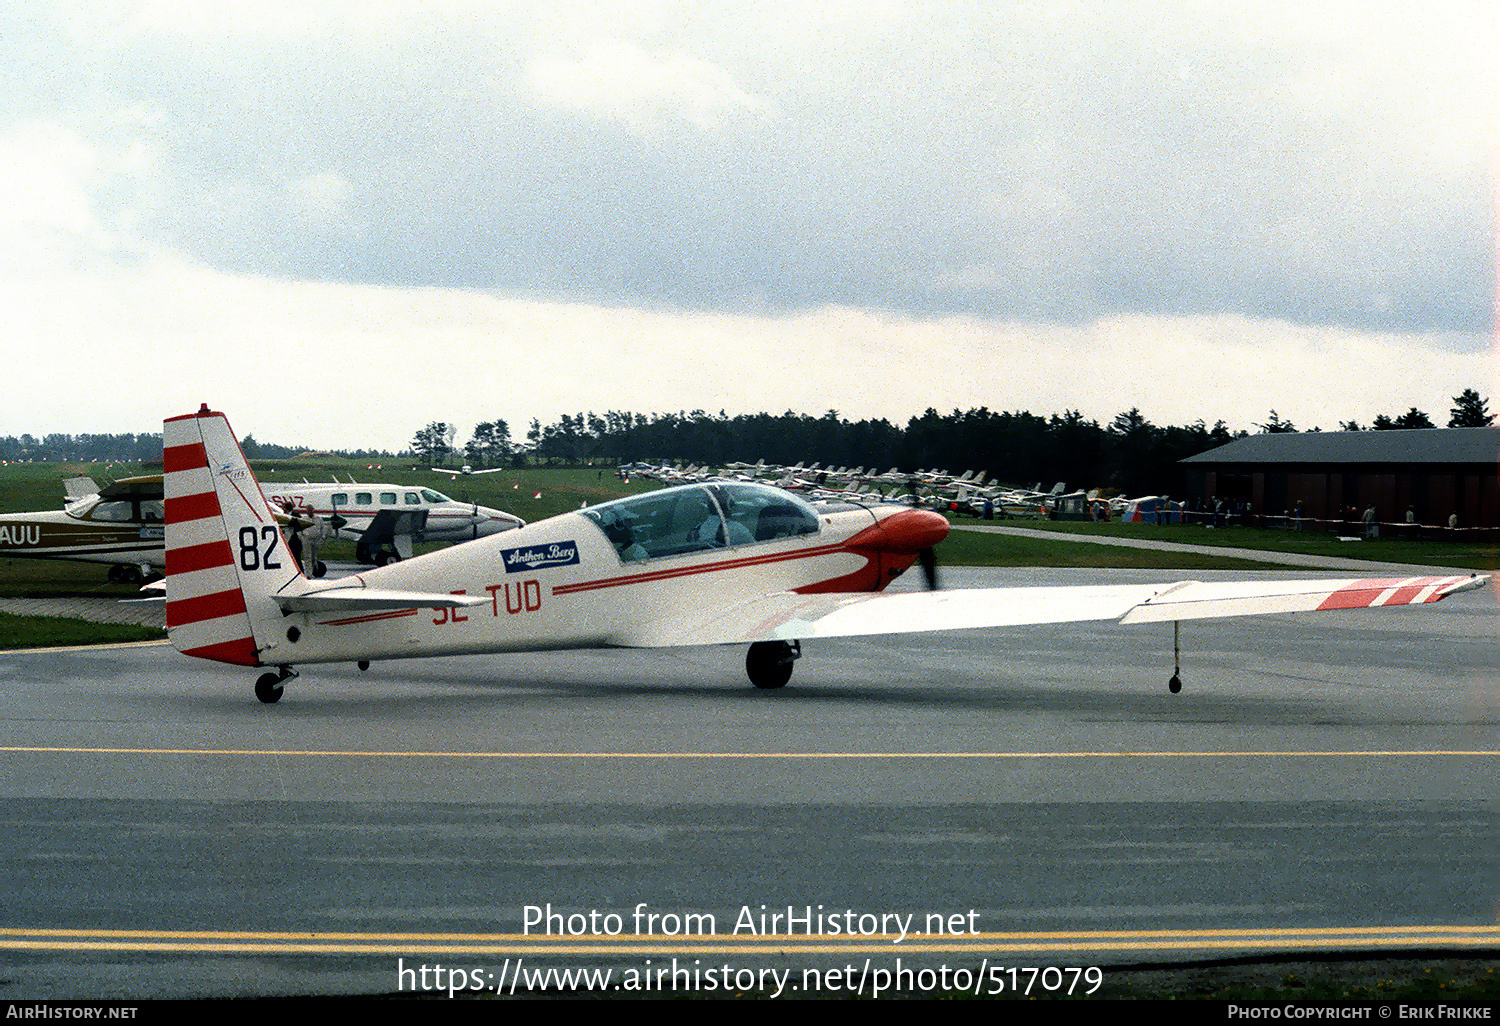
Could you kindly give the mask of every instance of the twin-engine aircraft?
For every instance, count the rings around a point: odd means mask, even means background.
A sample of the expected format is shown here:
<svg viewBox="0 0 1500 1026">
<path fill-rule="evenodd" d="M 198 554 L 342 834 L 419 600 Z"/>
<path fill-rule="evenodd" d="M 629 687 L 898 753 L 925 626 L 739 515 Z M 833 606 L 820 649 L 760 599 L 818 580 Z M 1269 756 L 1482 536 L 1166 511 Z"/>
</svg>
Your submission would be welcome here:
<svg viewBox="0 0 1500 1026">
<path fill-rule="evenodd" d="M 429 488 L 388 484 L 351 483 L 266 483 L 262 490 L 274 507 L 292 516 L 320 521 L 334 538 L 354 539 L 357 559 L 360 563 L 382 565 L 394 558 L 411 558 L 413 540 L 457 543 L 485 537 L 520 527 L 525 521 L 501 510 L 457 501 Z"/>
<path fill-rule="evenodd" d="M 1489 578 L 1457 576 L 1383 580 L 1291 581 L 988 589 L 879 594 L 892 579 L 929 554 L 950 530 L 946 519 L 931 511 L 890 506 L 822 511 L 785 491 L 752 482 L 714 482 L 667 488 L 568 513 L 499 535 L 337 580 L 312 581 L 301 573 L 224 416 L 206 408 L 164 422 L 167 624 L 172 644 L 184 654 L 249 667 L 270 667 L 254 687 L 261 702 L 276 702 L 296 665 L 405 657 L 613 646 L 642 648 L 749 643 L 746 670 L 754 686 L 773 689 L 788 683 L 801 639 L 1095 620 L 1134 623 L 1305 610 L 1425 603 L 1484 585 Z"/>
</svg>

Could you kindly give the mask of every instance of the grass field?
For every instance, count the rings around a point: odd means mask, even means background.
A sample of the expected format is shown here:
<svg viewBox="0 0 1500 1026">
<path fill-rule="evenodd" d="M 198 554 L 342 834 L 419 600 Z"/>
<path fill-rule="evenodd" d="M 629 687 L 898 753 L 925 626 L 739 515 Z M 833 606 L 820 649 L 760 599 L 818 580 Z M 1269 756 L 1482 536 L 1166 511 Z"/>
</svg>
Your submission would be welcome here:
<svg viewBox="0 0 1500 1026">
<path fill-rule="evenodd" d="M 110 644 L 160 639 L 166 636 L 163 631 L 134 625 L 101 623 L 60 617 L 25 616 L 0 613 L 0 650 L 41 647 Z"/>
<path fill-rule="evenodd" d="M 1341 543 L 1334 534 L 1316 531 L 1302 532 L 1244 527 L 1210 528 L 1199 525 L 1165 525 L 1127 524 L 1116 521 L 1103 523 L 1017 520 L 1002 522 L 1007 525 L 1067 534 L 1155 540 L 1194 545 L 1244 548 L 1385 562 L 1463 567 L 1493 571 L 1500 563 L 1500 546 L 1493 542 L 1463 543 L 1432 539 L 1385 538 Z"/>
<path fill-rule="evenodd" d="M 1181 570 L 1215 569 L 1237 570 L 1286 569 L 1276 564 L 1204 553 L 1157 551 L 1059 539 L 1055 541 L 1034 538 L 956 530 L 937 548 L 940 564 L 956 566 L 1092 568 L 1123 568 Z"/>
</svg>

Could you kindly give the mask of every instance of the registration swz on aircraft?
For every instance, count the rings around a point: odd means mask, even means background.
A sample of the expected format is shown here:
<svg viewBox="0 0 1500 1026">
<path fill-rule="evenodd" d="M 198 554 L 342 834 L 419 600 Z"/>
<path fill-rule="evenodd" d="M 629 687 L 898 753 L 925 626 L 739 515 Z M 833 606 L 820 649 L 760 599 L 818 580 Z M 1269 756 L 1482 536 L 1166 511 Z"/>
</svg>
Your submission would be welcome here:
<svg viewBox="0 0 1500 1026">
<path fill-rule="evenodd" d="M 1486 584 L 1480 576 L 1043 587 L 880 593 L 894 578 L 918 562 L 931 567 L 930 550 L 948 534 L 948 521 L 932 511 L 891 506 L 817 508 L 783 490 L 750 482 L 710 482 L 667 488 L 567 513 L 498 535 L 336 580 L 310 580 L 288 554 L 283 535 L 224 415 L 207 409 L 164 421 L 167 628 L 174 647 L 190 656 L 267 669 L 254 686 L 261 702 L 276 702 L 297 666 L 426 656 L 597 647 L 647 648 L 748 643 L 747 674 L 757 688 L 786 685 L 802 639 L 1098 620 L 1139 623 L 1251 614 L 1425 603 Z"/>
</svg>

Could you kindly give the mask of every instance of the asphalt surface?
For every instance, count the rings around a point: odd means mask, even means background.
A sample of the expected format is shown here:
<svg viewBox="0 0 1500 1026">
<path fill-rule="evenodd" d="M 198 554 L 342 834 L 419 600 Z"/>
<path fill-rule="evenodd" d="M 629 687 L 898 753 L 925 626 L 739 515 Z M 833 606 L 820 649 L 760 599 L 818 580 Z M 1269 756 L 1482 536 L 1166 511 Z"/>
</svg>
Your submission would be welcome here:
<svg viewBox="0 0 1500 1026">
<path fill-rule="evenodd" d="M 308 668 L 275 707 L 253 701 L 253 672 L 189 661 L 162 645 L 0 655 L 0 896 L 0 998 L 382 994 L 447 984 L 534 992 L 533 968 L 609 969 L 613 987 L 677 964 L 679 993 L 720 995 L 708 968 L 790 973 L 782 994 L 804 993 L 811 981 L 866 994 L 897 968 L 966 971 L 984 993 L 1013 966 L 1092 967 L 1252 952 L 1500 948 L 1500 692 L 1495 594 L 1489 588 L 1428 607 L 1196 622 L 1183 627 L 1183 694 L 1170 696 L 1172 628 L 1086 625 L 809 643 L 788 689 L 759 693 L 744 682 L 742 648 L 499 656 Z M 946 571 L 949 586 L 1159 580 L 1160 571 Z"/>
</svg>

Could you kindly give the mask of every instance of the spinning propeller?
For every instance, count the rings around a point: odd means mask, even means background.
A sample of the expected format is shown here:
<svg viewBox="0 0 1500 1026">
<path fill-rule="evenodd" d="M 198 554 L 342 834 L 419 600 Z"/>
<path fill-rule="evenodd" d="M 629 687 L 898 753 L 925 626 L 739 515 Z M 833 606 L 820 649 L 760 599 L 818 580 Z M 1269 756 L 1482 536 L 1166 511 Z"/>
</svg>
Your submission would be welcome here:
<svg viewBox="0 0 1500 1026">
<path fill-rule="evenodd" d="M 930 546 L 918 552 L 918 561 L 921 566 L 927 590 L 932 591 L 939 590 L 940 586 L 935 548 Z"/>
</svg>

